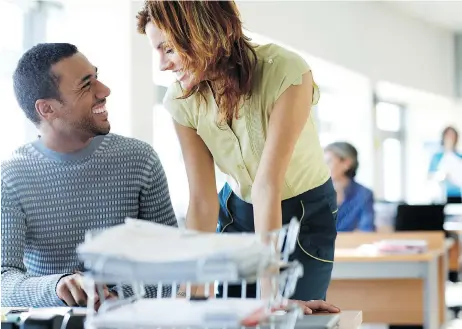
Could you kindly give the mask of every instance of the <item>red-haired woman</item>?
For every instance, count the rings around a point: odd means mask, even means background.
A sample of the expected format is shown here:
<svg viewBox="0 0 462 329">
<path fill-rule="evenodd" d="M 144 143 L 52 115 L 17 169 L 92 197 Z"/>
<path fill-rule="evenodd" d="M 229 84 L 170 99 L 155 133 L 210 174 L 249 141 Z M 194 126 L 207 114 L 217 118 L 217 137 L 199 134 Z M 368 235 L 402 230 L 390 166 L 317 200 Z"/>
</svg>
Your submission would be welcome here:
<svg viewBox="0 0 462 329">
<path fill-rule="evenodd" d="M 338 313 L 337 308 L 324 302 L 332 271 L 336 233 L 336 196 L 323 155 L 311 113 L 311 106 L 318 101 L 319 93 L 308 65 L 300 56 L 275 44 L 256 46 L 244 35 L 237 7 L 233 1 L 147 1 L 138 16 L 138 31 L 148 37 L 153 47 L 160 55 L 160 69 L 175 72 L 178 81 L 169 87 L 164 100 L 165 107 L 172 115 L 184 158 L 189 182 L 190 200 L 186 221 L 189 228 L 205 231 L 234 232 L 262 232 L 276 230 L 296 216 L 301 222 L 297 247 L 293 257 L 304 265 L 304 276 L 299 281 L 293 298 L 305 307 L 306 313 L 318 308 Z M 228 182 L 217 196 L 214 167 L 214 163 L 229 177 Z M 241 287 L 229 287 L 229 296 L 239 296 Z M 247 296 L 257 293 L 254 286 L 248 288 Z"/>
</svg>

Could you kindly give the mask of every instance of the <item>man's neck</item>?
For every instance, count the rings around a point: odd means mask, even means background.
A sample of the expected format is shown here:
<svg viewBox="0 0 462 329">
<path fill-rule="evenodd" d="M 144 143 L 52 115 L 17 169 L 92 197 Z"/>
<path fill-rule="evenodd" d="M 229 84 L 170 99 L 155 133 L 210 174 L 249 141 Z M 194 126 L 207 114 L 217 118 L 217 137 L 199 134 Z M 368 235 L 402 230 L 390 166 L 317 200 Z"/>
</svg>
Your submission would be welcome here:
<svg viewBox="0 0 462 329">
<path fill-rule="evenodd" d="M 48 132 L 47 133 L 43 132 L 40 139 L 45 147 L 56 152 L 63 153 L 74 153 L 83 149 L 89 145 L 94 137 L 85 136 L 87 137 L 77 135 L 73 136 L 67 135 L 59 135 Z"/>
</svg>

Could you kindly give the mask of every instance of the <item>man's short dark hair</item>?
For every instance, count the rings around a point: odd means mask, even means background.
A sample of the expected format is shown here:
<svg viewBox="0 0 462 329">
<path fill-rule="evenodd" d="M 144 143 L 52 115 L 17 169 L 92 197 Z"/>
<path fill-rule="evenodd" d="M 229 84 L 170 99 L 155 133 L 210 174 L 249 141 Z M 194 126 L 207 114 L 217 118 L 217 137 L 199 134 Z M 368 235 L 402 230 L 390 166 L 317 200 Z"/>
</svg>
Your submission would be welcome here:
<svg viewBox="0 0 462 329">
<path fill-rule="evenodd" d="M 78 52 L 77 46 L 67 43 L 41 43 L 33 47 L 23 54 L 18 63 L 13 75 L 13 82 L 15 95 L 18 102 L 28 119 L 36 124 L 40 124 L 40 117 L 35 108 L 35 104 L 38 99 L 54 99 L 61 100 L 58 85 L 58 77 L 54 76 L 51 70 L 51 66 L 64 59 L 72 56 Z"/>
</svg>

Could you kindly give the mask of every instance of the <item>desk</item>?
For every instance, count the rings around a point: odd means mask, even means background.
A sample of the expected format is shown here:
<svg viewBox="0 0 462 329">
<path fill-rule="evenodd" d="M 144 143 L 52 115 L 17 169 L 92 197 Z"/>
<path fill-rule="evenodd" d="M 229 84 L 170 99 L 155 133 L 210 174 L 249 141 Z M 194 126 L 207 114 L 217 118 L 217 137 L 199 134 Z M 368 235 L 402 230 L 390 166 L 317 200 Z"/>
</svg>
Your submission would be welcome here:
<svg viewBox="0 0 462 329">
<path fill-rule="evenodd" d="M 340 321 L 339 328 L 337 329 L 357 329 L 361 326 L 362 322 L 362 311 L 357 311 L 351 310 L 345 311 L 345 310 L 340 313 Z M 322 316 L 324 315 L 321 313 L 316 314 L 316 312 L 314 316 Z M 314 315 L 308 315 L 307 317 L 313 316 Z"/>
<path fill-rule="evenodd" d="M 362 312 L 360 311 L 349 310 L 345 310 L 340 313 L 340 318 L 339 329 L 359 329 L 362 323 Z M 63 315 L 69 312 L 72 308 L 45 308 L 41 309 L 28 309 L 29 312 L 44 313 L 44 312 Z M 308 315 L 297 321 L 297 326 L 301 324 L 303 325 L 303 320 L 308 318 L 312 316 L 324 316 L 324 313 L 316 313 L 313 315 Z M 14 309 L 12 308 L 2 308 L 2 314 L 7 313 L 9 309 Z M 79 312 L 82 309 L 75 309 Z M 265 325 L 260 327 L 265 328 Z"/>
<path fill-rule="evenodd" d="M 362 309 L 364 323 L 407 324 L 423 324 L 425 329 L 437 329 L 445 320 L 445 284 L 447 273 L 447 246 L 442 232 L 398 232 L 394 233 L 339 233 L 337 238 L 335 260 L 332 276 L 332 281 L 327 293 L 327 300 L 343 309 Z M 409 255 L 365 255 L 359 254 L 356 248 L 362 245 L 376 242 L 384 239 L 423 239 L 428 241 L 429 251 L 423 254 Z"/>
<path fill-rule="evenodd" d="M 462 260 L 460 257 L 461 248 L 460 246 L 461 242 L 458 236 L 453 237 L 453 243 L 449 250 L 448 260 L 449 264 L 449 270 L 452 272 L 458 272 L 460 267 L 460 264 Z"/>
<path fill-rule="evenodd" d="M 358 329 L 361 325 L 363 321 L 362 320 L 362 311 L 342 311 L 340 315 L 341 315 L 339 329 Z"/>
</svg>

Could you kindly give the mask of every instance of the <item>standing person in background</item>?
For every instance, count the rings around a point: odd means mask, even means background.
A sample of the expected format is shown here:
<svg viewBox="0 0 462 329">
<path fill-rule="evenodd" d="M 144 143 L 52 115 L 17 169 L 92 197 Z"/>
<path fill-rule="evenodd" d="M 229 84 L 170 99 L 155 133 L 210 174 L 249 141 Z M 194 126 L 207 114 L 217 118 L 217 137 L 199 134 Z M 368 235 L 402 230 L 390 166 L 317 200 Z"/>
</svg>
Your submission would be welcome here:
<svg viewBox="0 0 462 329">
<path fill-rule="evenodd" d="M 337 218 L 337 229 L 339 232 L 344 231 L 353 231 L 357 230 L 361 231 L 370 232 L 375 231 L 374 218 L 374 210 L 373 206 L 374 202 L 373 192 L 354 180 L 359 166 L 357 149 L 352 145 L 345 142 L 337 142 L 329 145 L 325 148 L 325 157 L 331 171 L 331 175 L 337 195 L 337 203 L 339 207 Z"/>
<path fill-rule="evenodd" d="M 260 233 L 277 230 L 295 216 L 301 221 L 297 247 L 293 256 L 304 265 L 304 276 L 299 280 L 293 297 L 309 314 L 314 308 L 337 312 L 337 308 L 326 303 L 312 300 L 324 300 L 331 277 L 336 235 L 335 218 L 337 213 L 335 194 L 311 114 L 311 106 L 318 101 L 319 93 L 308 64 L 298 55 L 275 44 L 256 46 L 244 35 L 237 5 L 231 1 L 147 1 L 138 16 L 138 32 L 147 35 L 153 47 L 160 55 L 160 70 L 175 72 L 178 81 L 170 85 L 163 104 L 172 115 L 183 153 L 189 182 L 190 200 L 186 221 L 187 227 L 198 230 L 212 232 L 217 230 L 217 218 L 219 232 L 255 232 Z M 214 163 L 228 176 L 228 182 L 217 196 Z M 238 297 L 242 291 L 240 285 L 228 288 L 229 296 Z M 247 296 L 256 295 L 256 286 L 248 286 Z"/>
<path fill-rule="evenodd" d="M 429 168 L 430 177 L 433 178 L 436 173 L 440 172 L 444 174 L 444 186 L 446 194 L 447 203 L 462 203 L 462 187 L 451 175 L 450 171 L 454 171 L 449 167 L 453 167 L 450 163 L 458 162 L 462 163 L 462 154 L 457 152 L 457 146 L 459 135 L 457 131 L 454 127 L 449 126 L 444 129 L 442 134 L 441 143 L 443 150 L 433 155 Z M 462 171 L 462 167 L 460 167 L 460 171 Z"/>
</svg>

